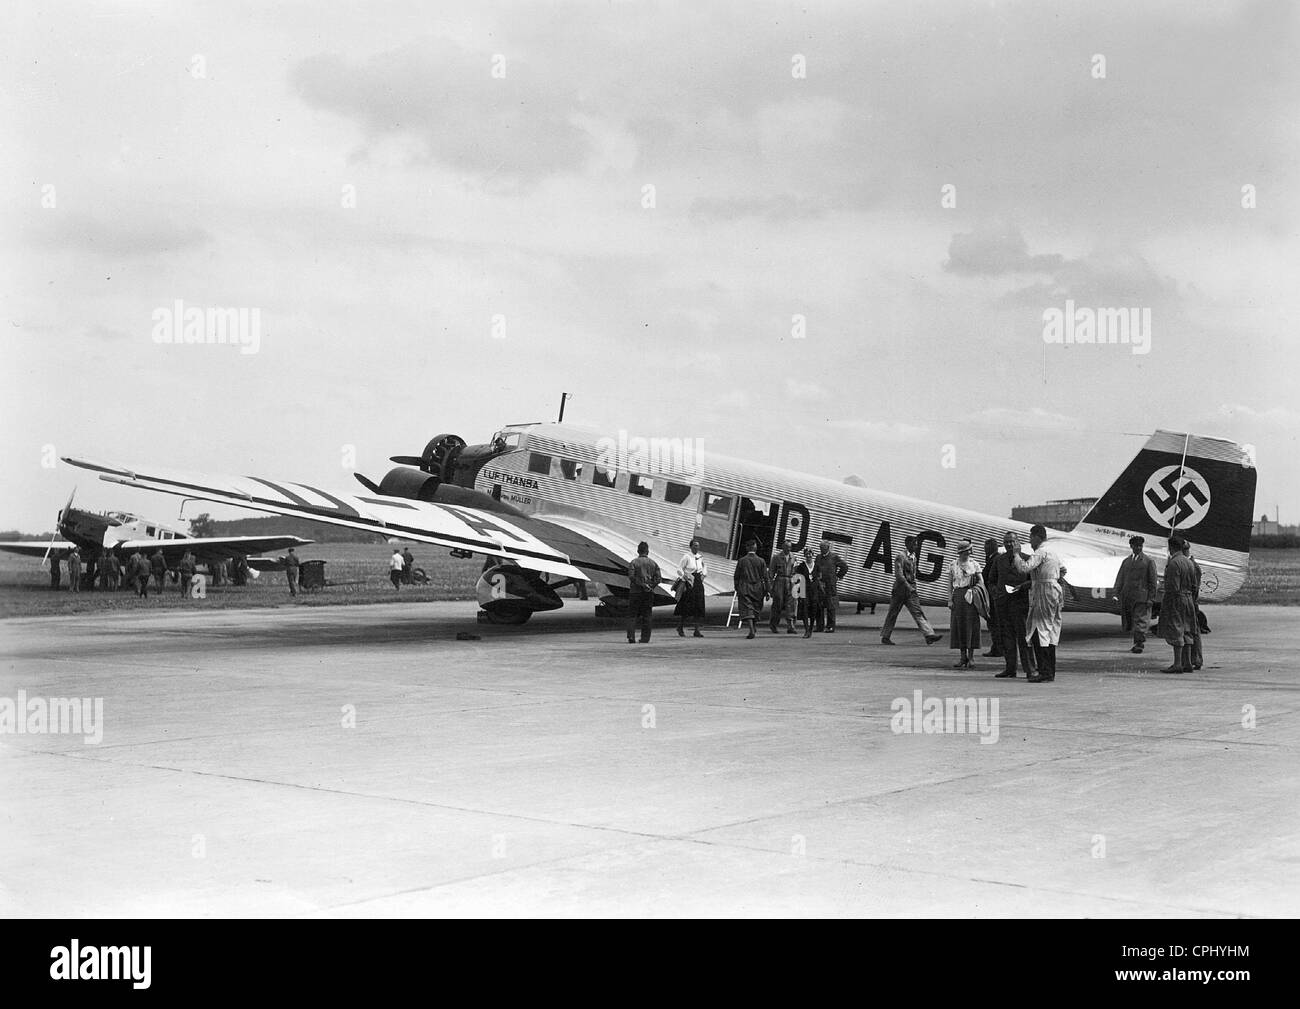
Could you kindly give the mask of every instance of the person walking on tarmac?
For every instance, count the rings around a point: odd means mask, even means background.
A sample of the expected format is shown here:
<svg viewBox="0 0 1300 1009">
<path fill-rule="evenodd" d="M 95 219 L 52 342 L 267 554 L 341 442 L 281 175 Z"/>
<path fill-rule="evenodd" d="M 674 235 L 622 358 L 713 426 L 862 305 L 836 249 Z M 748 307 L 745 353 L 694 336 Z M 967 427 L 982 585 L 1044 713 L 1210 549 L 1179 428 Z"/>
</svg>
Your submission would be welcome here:
<svg viewBox="0 0 1300 1009">
<path fill-rule="evenodd" d="M 756 632 L 756 622 L 761 616 L 765 598 L 770 594 L 770 581 L 768 567 L 757 554 L 757 542 L 752 539 L 745 543 L 746 553 L 737 564 L 733 578 L 734 589 L 739 608 L 740 623 L 748 628 L 747 639 L 754 639 Z"/>
</svg>

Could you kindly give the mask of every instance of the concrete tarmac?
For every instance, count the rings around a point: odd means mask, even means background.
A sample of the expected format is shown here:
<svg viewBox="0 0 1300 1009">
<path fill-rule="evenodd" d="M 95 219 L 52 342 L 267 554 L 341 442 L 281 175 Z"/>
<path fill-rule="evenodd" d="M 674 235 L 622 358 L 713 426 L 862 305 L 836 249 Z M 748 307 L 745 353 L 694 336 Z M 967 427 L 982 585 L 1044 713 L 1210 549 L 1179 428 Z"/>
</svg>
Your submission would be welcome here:
<svg viewBox="0 0 1300 1009">
<path fill-rule="evenodd" d="M 596 623 L 589 604 L 573 602 L 518 629 L 476 626 L 471 602 L 13 619 L 0 623 L 0 697 L 27 704 L 0 738 L 0 914 L 8 916 L 1091 916 L 1095 917 L 1292 916 L 1300 912 L 1300 665 L 1295 656 L 1300 610 L 1268 607 L 1210 607 L 1205 670 L 1184 677 L 1159 674 L 1172 652 L 1159 640 L 1135 657 L 1115 617 L 1068 615 L 1054 685 L 992 678 L 1002 660 L 979 658 L 976 671 L 956 671 L 945 641 L 926 648 L 905 613 L 892 648 L 879 644 L 880 615 L 844 613 L 835 635 L 744 637 L 713 612 L 703 640 L 681 639 L 663 622 L 649 644 L 628 645 L 621 627 Z M 102 739 L 45 730 L 32 715 L 52 698 L 101 699 Z M 969 698 L 980 719 L 923 719 L 928 702 Z"/>
</svg>

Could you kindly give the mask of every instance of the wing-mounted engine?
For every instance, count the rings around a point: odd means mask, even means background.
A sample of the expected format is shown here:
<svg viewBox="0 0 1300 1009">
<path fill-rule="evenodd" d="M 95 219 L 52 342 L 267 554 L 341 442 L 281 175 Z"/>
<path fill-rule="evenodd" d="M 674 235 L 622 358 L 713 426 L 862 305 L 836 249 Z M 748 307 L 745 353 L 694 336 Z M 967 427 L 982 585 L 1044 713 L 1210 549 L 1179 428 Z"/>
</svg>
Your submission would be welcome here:
<svg viewBox="0 0 1300 1009">
<path fill-rule="evenodd" d="M 482 609 L 478 617 L 480 622 L 498 624 L 524 624 L 534 612 L 561 608 L 563 603 L 557 593 L 538 572 L 523 569 L 513 564 L 496 564 L 485 569 L 476 586 L 477 597 Z"/>
</svg>

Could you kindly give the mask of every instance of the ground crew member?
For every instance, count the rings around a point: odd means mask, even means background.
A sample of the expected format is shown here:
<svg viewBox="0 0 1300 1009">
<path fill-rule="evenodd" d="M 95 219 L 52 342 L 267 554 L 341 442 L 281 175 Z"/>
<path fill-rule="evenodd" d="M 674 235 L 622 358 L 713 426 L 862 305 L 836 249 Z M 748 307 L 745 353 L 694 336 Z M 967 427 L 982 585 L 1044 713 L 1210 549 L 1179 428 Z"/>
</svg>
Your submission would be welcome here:
<svg viewBox="0 0 1300 1009">
<path fill-rule="evenodd" d="M 1191 553 L 1191 543 L 1183 538 L 1183 554 L 1192 564 L 1194 571 L 1194 578 L 1193 599 L 1196 618 L 1192 623 L 1193 639 L 1191 657 L 1193 670 L 1200 670 L 1203 665 L 1201 620 L 1202 616 L 1199 606 L 1199 589 L 1202 578 L 1202 569 Z"/>
<path fill-rule="evenodd" d="M 147 598 L 149 580 L 151 571 L 150 564 L 138 549 L 131 556 L 126 567 L 126 580 L 128 585 L 134 587 L 138 596 L 142 598 Z"/>
<path fill-rule="evenodd" d="M 1029 611 L 1030 577 L 1016 569 L 1014 558 L 1021 555 L 1018 535 L 1008 531 L 1003 538 L 1004 550 L 996 559 L 988 585 L 989 595 L 999 599 L 996 611 L 998 617 L 997 632 L 1002 639 L 1004 668 L 995 678 L 1014 678 L 1017 674 L 1017 657 L 1027 676 L 1037 675 L 1033 654 L 1026 640 L 1026 623 Z"/>
<path fill-rule="evenodd" d="M 285 560 L 285 565 L 286 575 L 291 596 L 296 596 L 299 582 L 299 578 L 300 560 L 296 554 L 294 547 L 289 547 Z"/>
<path fill-rule="evenodd" d="M 68 566 L 69 586 L 71 592 L 79 592 L 81 579 L 81 559 L 77 547 L 73 546 L 68 555 Z"/>
<path fill-rule="evenodd" d="M 984 657 L 1003 657 L 1003 650 L 1000 635 L 997 630 L 997 622 L 996 609 L 997 598 L 990 590 L 989 595 L 989 612 L 985 622 L 991 641 L 989 651 L 983 653 Z M 986 590 L 998 555 L 998 543 L 995 538 L 989 537 L 984 541 L 985 561 L 981 574 Z"/>
<path fill-rule="evenodd" d="M 635 633 L 638 623 L 641 627 L 640 643 L 646 643 L 650 641 L 654 593 L 662 578 L 661 570 L 656 562 L 649 558 L 649 547 L 647 542 L 643 541 L 638 544 L 637 555 L 628 568 L 629 584 L 627 639 L 628 643 L 636 643 Z"/>
<path fill-rule="evenodd" d="M 1045 526 L 1036 523 L 1030 529 L 1030 542 L 1034 552 L 1027 561 L 1017 554 L 1013 555 L 1013 564 L 1018 572 L 1030 575 L 1030 595 L 1025 638 L 1033 647 L 1037 672 L 1027 676 L 1027 682 L 1054 682 L 1056 669 L 1056 647 L 1059 642 L 1063 593 L 1059 580 L 1066 574 L 1056 554 L 1046 547 L 1047 535 Z"/>
<path fill-rule="evenodd" d="M 745 543 L 746 552 L 737 564 L 733 578 L 733 585 L 739 608 L 739 616 L 741 624 L 748 627 L 747 639 L 754 639 L 756 631 L 756 622 L 761 615 L 765 598 L 771 593 L 768 568 L 757 554 L 757 542 L 751 539 Z"/>
<path fill-rule="evenodd" d="M 882 644 L 892 645 L 892 635 L 898 615 L 902 609 L 906 608 L 923 634 L 927 645 L 940 640 L 941 636 L 935 632 L 920 606 L 916 581 L 916 556 L 917 542 L 915 536 L 906 536 L 904 542 L 904 548 L 893 557 L 894 581 L 891 591 L 891 603 L 881 633 Z"/>
<path fill-rule="evenodd" d="M 1168 540 L 1169 558 L 1164 569 L 1164 589 L 1160 617 L 1160 628 L 1163 636 L 1175 653 L 1170 667 L 1161 670 L 1162 673 L 1180 674 L 1193 671 L 1192 648 L 1195 642 L 1195 633 L 1198 629 L 1195 605 L 1195 593 L 1198 585 L 1196 566 L 1183 552 L 1183 540 L 1176 536 Z"/>
<path fill-rule="evenodd" d="M 413 567 L 415 559 L 409 548 L 404 549 L 402 555 L 403 559 L 402 580 L 404 584 L 411 584 Z"/>
<path fill-rule="evenodd" d="M 769 568 L 772 602 L 770 629 L 773 634 L 778 633 L 778 622 L 784 617 L 787 635 L 796 633 L 793 623 L 794 601 L 792 597 L 792 581 L 795 569 L 795 564 L 788 541 L 783 540 L 777 553 L 773 555 Z"/>
<path fill-rule="evenodd" d="M 192 553 L 186 551 L 178 565 L 180 592 L 182 598 L 190 598 L 190 592 L 196 569 L 196 562 Z"/>
<path fill-rule="evenodd" d="M 395 547 L 389 561 L 389 574 L 390 580 L 395 590 L 400 591 L 400 585 L 402 580 L 405 563 L 400 550 Z"/>
<path fill-rule="evenodd" d="M 49 557 L 50 567 L 51 589 L 56 590 L 60 589 L 61 579 L 61 566 L 60 553 L 56 551 L 51 551 Z"/>
<path fill-rule="evenodd" d="M 1131 536 L 1129 541 L 1132 553 L 1122 561 L 1113 588 L 1119 602 L 1123 629 L 1132 631 L 1133 638 L 1132 653 L 1141 654 L 1144 648 L 1150 615 L 1151 601 L 1156 592 L 1158 582 L 1154 561 L 1143 553 L 1144 536 Z"/>
<path fill-rule="evenodd" d="M 149 565 L 154 579 L 155 579 L 157 591 L 161 594 L 163 590 L 167 567 L 166 560 L 164 555 L 159 547 L 149 558 Z"/>
<path fill-rule="evenodd" d="M 834 633 L 838 603 L 838 581 L 847 574 L 848 567 L 838 554 L 831 551 L 829 539 L 822 539 L 820 546 L 820 552 L 815 561 L 815 573 L 821 592 L 821 599 L 825 614 L 826 633 Z"/>
</svg>

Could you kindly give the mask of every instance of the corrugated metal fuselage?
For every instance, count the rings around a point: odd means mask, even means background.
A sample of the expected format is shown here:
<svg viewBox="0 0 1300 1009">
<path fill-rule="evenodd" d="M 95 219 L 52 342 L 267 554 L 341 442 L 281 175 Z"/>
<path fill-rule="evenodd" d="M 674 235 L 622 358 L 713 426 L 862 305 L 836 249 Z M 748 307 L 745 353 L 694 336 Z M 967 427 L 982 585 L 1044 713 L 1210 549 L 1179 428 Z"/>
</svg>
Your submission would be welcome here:
<svg viewBox="0 0 1300 1009">
<path fill-rule="evenodd" d="M 957 541 L 969 537 L 982 560 L 984 539 L 1015 531 L 1027 542 L 1028 524 L 694 450 L 692 446 L 602 437 L 601 433 L 570 425 L 540 424 L 521 428 L 519 447 L 492 458 L 477 474 L 475 487 L 539 518 L 571 519 L 596 524 L 634 542 L 645 538 L 654 553 L 677 559 L 693 537 L 701 539 L 713 582 L 729 588 L 740 541 L 754 535 L 767 553 L 772 543 L 788 538 L 796 551 L 827 538 L 849 568 L 840 585 L 841 600 L 887 602 L 893 582 L 893 558 L 907 535 L 917 536 L 919 546 L 918 589 L 923 603 L 947 605 L 949 572 Z M 1069 609 L 1118 612 L 1114 597 L 1080 592 L 1066 602 Z M 1127 550 L 1089 541 L 1104 553 L 1121 554 Z M 1054 534 L 1052 540 L 1070 540 L 1072 534 Z M 1160 568 L 1165 558 L 1152 552 Z"/>
</svg>

